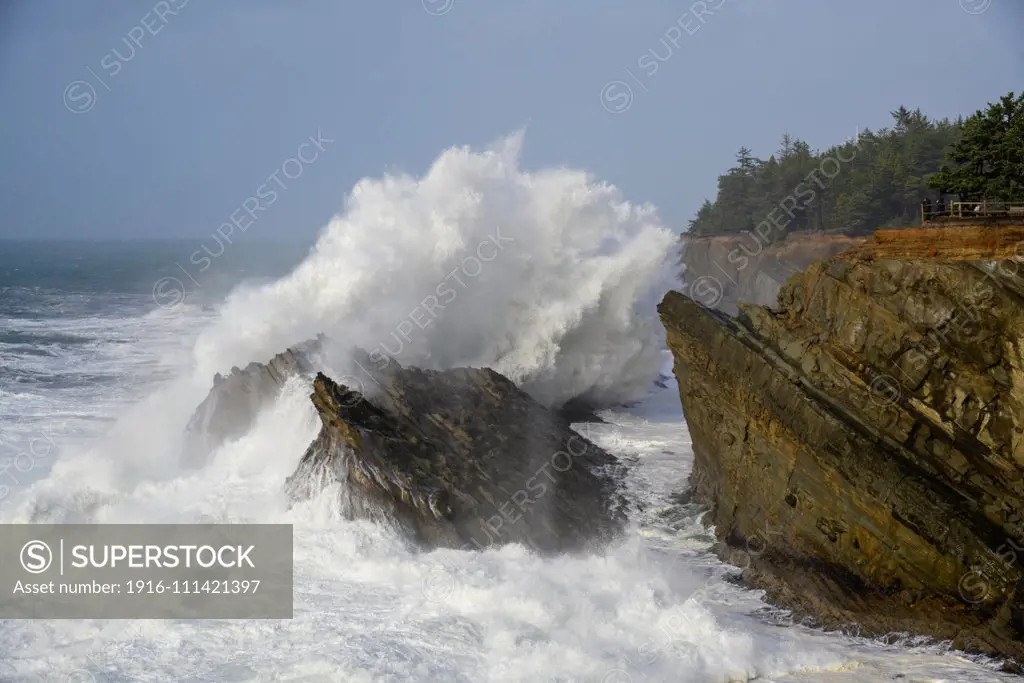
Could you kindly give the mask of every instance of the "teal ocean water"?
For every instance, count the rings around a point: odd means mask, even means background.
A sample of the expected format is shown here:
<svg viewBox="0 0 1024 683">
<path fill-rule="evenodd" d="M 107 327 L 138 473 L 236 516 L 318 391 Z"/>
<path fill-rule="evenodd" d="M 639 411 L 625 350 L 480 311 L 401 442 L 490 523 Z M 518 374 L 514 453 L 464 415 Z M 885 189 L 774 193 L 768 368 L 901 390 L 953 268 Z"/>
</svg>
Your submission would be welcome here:
<svg viewBox="0 0 1024 683">
<path fill-rule="evenodd" d="M 0 241 L 0 460 L 18 455 L 41 433 L 61 435 L 62 443 L 99 433 L 116 414 L 120 405 L 171 374 L 178 359 L 185 357 L 200 322 L 233 286 L 245 281 L 260 282 L 283 275 L 303 258 L 309 245 L 281 244 L 238 244 L 222 249 L 210 239 L 206 243 L 209 253 L 222 252 L 203 273 L 189 261 L 191 254 L 207 255 L 200 240 L 119 242 Z M 38 467 L 29 472 L 14 474 L 19 483 L 38 477 L 42 470 Z M 9 476 L 4 484 L 15 485 Z"/>
<path fill-rule="evenodd" d="M 663 332 L 643 311 L 651 289 L 668 286 L 659 273 L 675 240 L 647 210 L 624 205 L 613 190 L 564 169 L 526 177 L 511 158 L 455 152 L 439 163 L 428 182 L 399 179 L 366 183 L 345 214 L 326 226 L 316 246 L 195 243 L 0 243 L 0 523 L 249 522 L 292 524 L 295 536 L 294 619 L 283 620 L 0 620 L 0 683 L 124 683 L 137 681 L 207 683 L 410 683 L 728 683 L 991 683 L 1014 680 L 986 662 L 897 635 L 884 641 L 824 633 L 799 624 L 736 582 L 738 570 L 715 559 L 701 509 L 679 503 L 694 458 L 674 382 L 656 386 L 657 371 L 670 372 L 672 358 L 653 344 Z M 364 348 L 403 341 L 401 362 L 429 365 L 486 365 L 497 368 L 543 398 L 587 394 L 608 399 L 603 424 L 576 427 L 629 465 L 623 491 L 635 503 L 628 534 L 600 552 L 542 558 L 517 545 L 474 551 L 418 549 L 388 525 L 347 518 L 344 481 L 324 481 L 312 499 L 293 505 L 282 487 L 320 427 L 307 382 L 291 380 L 249 433 L 220 446 L 201 467 L 181 467 L 181 435 L 192 412 L 209 390 L 214 372 L 260 359 L 320 332 Z M 421 328 L 425 300 L 439 315 Z"/>
</svg>

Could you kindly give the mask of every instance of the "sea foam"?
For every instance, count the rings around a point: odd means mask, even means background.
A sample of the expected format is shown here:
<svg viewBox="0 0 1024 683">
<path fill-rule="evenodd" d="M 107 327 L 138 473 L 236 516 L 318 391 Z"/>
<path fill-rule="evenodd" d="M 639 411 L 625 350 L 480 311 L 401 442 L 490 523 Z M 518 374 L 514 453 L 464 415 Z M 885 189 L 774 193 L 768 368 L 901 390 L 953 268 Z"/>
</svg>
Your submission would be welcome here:
<svg viewBox="0 0 1024 683">
<path fill-rule="evenodd" d="M 225 303 L 219 323 L 200 336 L 196 351 L 199 371 L 207 376 L 250 361 L 264 361 L 290 345 L 322 333 L 341 344 L 366 349 L 377 363 L 390 356 L 402 364 L 441 369 L 460 366 L 489 366 L 510 377 L 543 403 L 557 404 L 578 396 L 602 406 L 639 397 L 649 389 L 658 369 L 658 337 L 650 292 L 667 287 L 668 262 L 676 237 L 661 224 L 652 206 L 628 203 L 616 187 L 595 180 L 583 171 L 559 168 L 530 172 L 519 167 L 523 134 L 515 134 L 480 152 L 462 146 L 444 151 L 423 176 L 393 175 L 359 181 L 348 197 L 343 212 L 328 223 L 307 259 L 285 278 L 263 286 L 238 289 Z"/>
</svg>

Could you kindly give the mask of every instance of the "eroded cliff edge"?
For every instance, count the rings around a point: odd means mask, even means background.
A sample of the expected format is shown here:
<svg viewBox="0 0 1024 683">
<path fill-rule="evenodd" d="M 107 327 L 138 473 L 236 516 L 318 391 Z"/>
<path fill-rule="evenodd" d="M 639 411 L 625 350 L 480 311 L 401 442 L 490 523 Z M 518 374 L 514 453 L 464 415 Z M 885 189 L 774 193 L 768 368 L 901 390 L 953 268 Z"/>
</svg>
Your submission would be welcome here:
<svg viewBox="0 0 1024 683">
<path fill-rule="evenodd" d="M 741 304 L 736 318 L 727 317 L 673 291 L 660 306 L 695 454 L 692 483 L 696 496 L 711 507 L 722 557 L 748 550 L 744 579 L 766 589 L 770 600 L 831 627 L 856 626 L 864 633 L 912 632 L 952 640 L 955 647 L 1024 660 L 1024 260 L 1023 228 L 992 229 L 972 239 L 970 229 L 952 228 L 877 234 L 871 242 L 814 265 L 786 281 L 775 309 Z"/>
<path fill-rule="evenodd" d="M 864 238 L 835 235 L 790 233 L 784 240 L 772 243 L 762 233 L 746 232 L 733 235 L 694 237 L 684 235 L 681 239 L 681 264 L 684 268 L 684 278 L 688 287 L 693 287 L 686 292 L 699 302 L 732 315 L 736 315 L 739 303 L 751 303 L 759 305 L 773 305 L 783 284 L 792 275 L 803 270 L 816 261 L 827 258 L 864 242 Z"/>
</svg>

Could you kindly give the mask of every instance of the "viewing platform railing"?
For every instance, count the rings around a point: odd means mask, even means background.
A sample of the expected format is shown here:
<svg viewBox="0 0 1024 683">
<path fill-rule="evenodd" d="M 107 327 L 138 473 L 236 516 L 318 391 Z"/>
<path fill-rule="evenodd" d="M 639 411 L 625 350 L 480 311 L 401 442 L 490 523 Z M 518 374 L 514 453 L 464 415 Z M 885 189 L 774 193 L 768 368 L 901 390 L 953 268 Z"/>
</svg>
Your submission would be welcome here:
<svg viewBox="0 0 1024 683">
<path fill-rule="evenodd" d="M 929 207 L 921 205 L 922 223 L 939 218 L 973 219 L 978 218 L 997 218 L 1018 217 L 1024 221 L 1024 201 L 979 200 L 964 202 L 951 202 L 942 209 L 940 205 L 934 204 Z"/>
</svg>

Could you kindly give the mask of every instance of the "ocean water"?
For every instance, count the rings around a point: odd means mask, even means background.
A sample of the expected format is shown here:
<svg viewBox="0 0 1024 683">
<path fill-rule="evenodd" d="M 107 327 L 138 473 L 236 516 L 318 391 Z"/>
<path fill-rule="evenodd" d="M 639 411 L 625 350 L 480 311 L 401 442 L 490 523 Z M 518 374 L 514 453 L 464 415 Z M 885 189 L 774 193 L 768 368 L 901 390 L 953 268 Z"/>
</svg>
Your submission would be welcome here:
<svg viewBox="0 0 1024 683">
<path fill-rule="evenodd" d="M 671 365 L 650 312 L 650 288 L 665 288 L 663 256 L 673 241 L 648 208 L 632 206 L 585 174 L 562 169 L 530 174 L 519 169 L 515 146 L 494 151 L 449 150 L 424 177 L 365 180 L 313 248 L 234 244 L 201 275 L 188 259 L 199 243 L 0 243 L 0 461 L 6 465 L 0 522 L 284 522 L 295 527 L 295 617 L 290 620 L 21 620 L 0 622 L 0 681 L 111 682 L 141 681 L 462 682 L 724 683 L 728 681 L 976 683 L 1014 680 L 990 662 L 903 637 L 885 642 L 807 629 L 732 580 L 738 571 L 714 558 L 700 509 L 680 503 L 693 458 L 674 383 L 660 389 L 653 380 Z M 341 517 L 337 482 L 302 504 L 289 506 L 281 487 L 319 427 L 306 384 L 294 379 L 248 434 L 225 444 L 198 470 L 182 470 L 176 457 L 184 424 L 211 384 L 211 373 L 265 357 L 320 330 L 371 349 L 383 344 L 403 361 L 426 365 L 489 364 L 511 375 L 545 401 L 580 394 L 615 405 L 601 413 L 608 422 L 576 428 L 629 464 L 626 493 L 639 504 L 627 533 L 602 552 L 543 558 L 515 545 L 478 551 L 417 550 L 386 526 Z M 491 256 L 430 326 L 395 335 L 403 320 L 467 258 L 467 253 Z M 508 251 L 478 250 L 500 223 L 517 243 L 502 243 Z"/>
</svg>

